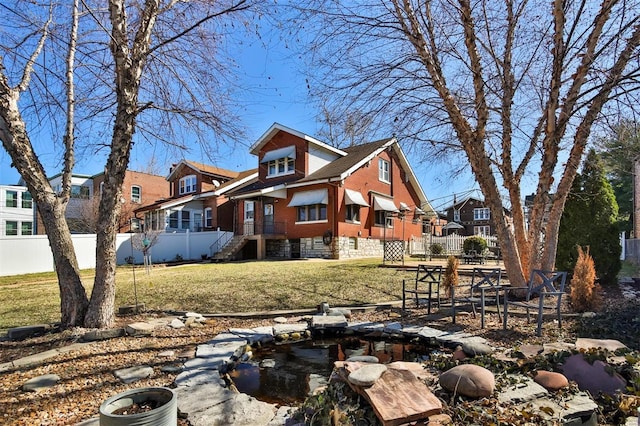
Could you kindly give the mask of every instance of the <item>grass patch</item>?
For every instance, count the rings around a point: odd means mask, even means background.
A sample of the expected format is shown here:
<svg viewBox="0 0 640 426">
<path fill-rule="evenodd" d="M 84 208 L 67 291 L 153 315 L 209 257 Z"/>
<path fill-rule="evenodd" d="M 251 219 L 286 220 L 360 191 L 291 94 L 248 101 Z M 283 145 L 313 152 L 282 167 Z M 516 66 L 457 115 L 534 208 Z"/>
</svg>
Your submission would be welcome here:
<svg viewBox="0 0 640 426">
<path fill-rule="evenodd" d="M 640 265 L 630 261 L 624 260 L 622 262 L 621 269 L 618 274 L 618 277 L 640 277 Z"/>
<path fill-rule="evenodd" d="M 402 278 L 413 279 L 413 273 L 400 272 L 394 268 L 380 268 L 380 259 L 362 259 L 347 261 L 324 260 L 320 261 L 257 261 L 237 263 L 205 264 L 195 264 L 170 267 L 155 267 L 148 276 L 142 267 L 135 267 L 135 279 L 139 302 L 144 302 L 149 310 L 189 310 L 206 313 L 250 312 L 272 310 L 313 308 L 322 302 L 327 302 L 332 306 L 350 306 L 396 300 L 401 298 Z M 0 328 L 3 332 L 12 327 L 40 323 L 52 323 L 60 320 L 60 302 L 57 278 L 54 272 L 6 277 L 0 277 Z M 134 272 L 130 265 L 117 268 L 116 279 L 116 307 L 135 303 Z M 92 287 L 94 271 L 82 271 L 82 280 L 89 295 Z"/>
</svg>

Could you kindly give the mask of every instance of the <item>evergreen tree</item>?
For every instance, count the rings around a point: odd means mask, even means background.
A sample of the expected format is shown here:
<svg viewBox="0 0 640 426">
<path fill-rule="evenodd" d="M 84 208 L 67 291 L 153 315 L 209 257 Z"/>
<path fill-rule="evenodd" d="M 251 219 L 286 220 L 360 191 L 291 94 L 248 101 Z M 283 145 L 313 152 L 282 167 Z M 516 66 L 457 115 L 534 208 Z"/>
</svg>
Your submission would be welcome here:
<svg viewBox="0 0 640 426">
<path fill-rule="evenodd" d="M 595 263 L 597 275 L 601 283 L 606 284 L 614 283 L 621 266 L 620 256 L 621 250 L 619 236 L 618 207 L 612 187 L 606 177 L 603 164 L 593 148 L 588 154 L 583 165 L 582 173 L 577 175 L 567 199 L 560 225 L 556 262 L 557 267 L 564 270 L 573 271 L 578 257 L 577 246 L 588 246 Z"/>
</svg>

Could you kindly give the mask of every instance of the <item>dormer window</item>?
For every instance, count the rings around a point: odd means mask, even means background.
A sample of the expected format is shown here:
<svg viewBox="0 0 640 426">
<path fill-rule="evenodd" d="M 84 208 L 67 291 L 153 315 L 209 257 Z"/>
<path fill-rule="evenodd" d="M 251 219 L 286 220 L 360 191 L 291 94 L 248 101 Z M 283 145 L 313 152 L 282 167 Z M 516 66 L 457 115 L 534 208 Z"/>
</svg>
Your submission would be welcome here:
<svg viewBox="0 0 640 426">
<path fill-rule="evenodd" d="M 196 191 L 196 176 L 194 175 L 189 175 L 180 179 L 179 184 L 179 194 L 181 195 L 191 193 Z"/>
<path fill-rule="evenodd" d="M 282 148 L 266 152 L 261 161 L 262 164 L 267 163 L 267 177 L 272 177 L 293 174 L 295 170 L 295 163 L 296 155 L 295 146 L 291 146 Z"/>
</svg>

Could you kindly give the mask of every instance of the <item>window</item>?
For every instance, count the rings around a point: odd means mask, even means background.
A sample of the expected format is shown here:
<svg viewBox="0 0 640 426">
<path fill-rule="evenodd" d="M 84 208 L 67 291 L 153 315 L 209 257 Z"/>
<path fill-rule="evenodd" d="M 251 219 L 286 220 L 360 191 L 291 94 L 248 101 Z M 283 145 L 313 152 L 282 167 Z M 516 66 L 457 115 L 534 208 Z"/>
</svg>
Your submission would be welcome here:
<svg viewBox="0 0 640 426">
<path fill-rule="evenodd" d="M 80 185 L 72 185 L 71 188 L 71 195 L 70 193 L 71 198 L 82 199 L 89 199 L 90 195 L 90 192 L 89 187 Z"/>
<path fill-rule="evenodd" d="M 178 216 L 179 212 L 177 211 L 171 211 L 169 214 L 169 228 L 178 228 Z"/>
<path fill-rule="evenodd" d="M 270 177 L 290 174 L 294 173 L 295 169 L 295 158 L 285 157 L 274 160 L 269 161 L 267 164 L 267 169 L 268 171 L 267 176 Z"/>
<path fill-rule="evenodd" d="M 32 235 L 33 233 L 32 226 L 32 222 L 21 222 L 21 235 Z"/>
<path fill-rule="evenodd" d="M 389 215 L 387 211 L 383 210 L 375 210 L 375 220 L 374 224 L 378 226 L 385 226 L 389 228 L 393 228 L 393 217 Z"/>
<path fill-rule="evenodd" d="M 22 208 L 27 209 L 32 209 L 33 205 L 32 197 L 30 193 L 28 192 L 23 192 L 22 195 Z"/>
<path fill-rule="evenodd" d="M 390 183 L 390 165 L 388 161 L 381 159 L 380 158 L 378 162 L 379 164 L 379 180 L 383 182 Z"/>
<path fill-rule="evenodd" d="M 454 209 L 453 220 L 456 222 L 460 222 L 460 210 L 456 209 Z"/>
<path fill-rule="evenodd" d="M 206 208 L 204 212 L 205 220 L 205 227 L 207 228 L 211 228 L 212 226 L 212 208 Z"/>
<path fill-rule="evenodd" d="M 355 204 L 351 204 L 346 206 L 346 219 L 347 221 L 359 223 L 360 221 L 360 205 Z"/>
<path fill-rule="evenodd" d="M 131 201 L 135 203 L 141 203 L 141 187 L 139 186 L 132 186 L 131 189 Z"/>
<path fill-rule="evenodd" d="M 314 204 L 316 205 L 299 206 L 297 213 L 297 222 L 327 221 L 327 206 L 324 204 Z"/>
<path fill-rule="evenodd" d="M 484 225 L 480 226 L 474 226 L 474 235 L 490 236 L 490 226 L 488 225 Z"/>
<path fill-rule="evenodd" d="M 6 221 L 5 231 L 5 235 L 9 236 L 18 235 L 18 222 L 16 221 Z"/>
<path fill-rule="evenodd" d="M 134 218 L 132 218 L 131 221 L 131 226 L 130 224 L 131 231 L 137 232 L 141 231 L 141 223 L 140 219 Z"/>
<path fill-rule="evenodd" d="M 190 211 L 184 209 L 181 213 L 181 228 L 184 229 L 190 229 Z"/>
<path fill-rule="evenodd" d="M 479 220 L 489 220 L 490 218 L 490 212 L 489 208 L 475 208 L 474 211 L 474 220 L 478 221 Z"/>
<path fill-rule="evenodd" d="M 17 191 L 13 191 L 7 190 L 6 193 L 6 207 L 13 207 L 13 208 L 17 207 L 17 203 L 18 195 Z"/>
<path fill-rule="evenodd" d="M 196 176 L 194 175 L 190 175 L 184 177 L 179 180 L 179 194 L 184 194 L 191 193 L 196 191 Z"/>
<path fill-rule="evenodd" d="M 355 237 L 349 237 L 349 249 L 352 250 L 357 250 L 358 248 L 358 239 Z"/>
</svg>

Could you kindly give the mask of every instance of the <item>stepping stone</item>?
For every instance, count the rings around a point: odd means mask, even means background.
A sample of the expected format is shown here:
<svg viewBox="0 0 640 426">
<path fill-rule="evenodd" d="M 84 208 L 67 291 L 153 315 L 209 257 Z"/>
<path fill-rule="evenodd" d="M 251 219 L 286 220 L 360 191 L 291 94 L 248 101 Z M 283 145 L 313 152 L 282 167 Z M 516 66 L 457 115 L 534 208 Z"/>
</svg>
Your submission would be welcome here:
<svg viewBox="0 0 640 426">
<path fill-rule="evenodd" d="M 347 329 L 356 332 L 365 333 L 378 332 L 382 332 L 385 327 L 383 323 L 373 322 L 352 322 L 348 324 Z"/>
<path fill-rule="evenodd" d="M 508 375 L 508 377 L 513 384 L 510 384 L 502 389 L 502 391 L 496 396 L 501 403 L 514 404 L 531 401 L 539 398 L 548 395 L 548 391 L 542 386 L 527 376 L 517 375 Z"/>
<path fill-rule="evenodd" d="M 61 379 L 58 375 L 54 374 L 48 374 L 33 378 L 27 381 L 22 387 L 23 391 L 37 392 L 37 391 L 55 386 Z"/>
<path fill-rule="evenodd" d="M 92 341 L 96 341 L 109 340 L 110 339 L 124 336 L 126 333 L 124 328 L 114 328 L 112 329 L 94 330 L 86 333 L 82 336 L 82 340 L 88 342 Z"/>
<path fill-rule="evenodd" d="M 584 391 L 574 395 L 570 395 L 559 402 L 549 398 L 545 397 L 533 400 L 516 406 L 520 411 L 537 413 L 542 416 L 545 420 L 552 421 L 559 424 L 573 426 L 598 426 L 596 411 L 599 407 Z"/>
<path fill-rule="evenodd" d="M 582 338 L 578 338 L 575 343 L 576 349 L 588 351 L 590 349 L 602 349 L 607 350 L 613 352 L 619 349 L 628 349 L 628 347 L 619 341 L 611 339 L 598 339 Z"/>
<path fill-rule="evenodd" d="M 298 333 L 302 333 L 308 330 L 308 325 L 304 323 L 298 324 L 276 324 L 273 328 L 274 337 L 275 336 L 286 334 Z"/>
<path fill-rule="evenodd" d="M 144 336 L 149 335 L 154 331 L 154 326 L 148 323 L 144 322 L 136 322 L 126 326 L 126 333 L 131 336 Z"/>
<path fill-rule="evenodd" d="M 134 382 L 152 376 L 154 371 L 152 367 L 144 365 L 141 365 L 114 371 L 114 376 L 121 381 L 126 384 Z"/>
<path fill-rule="evenodd" d="M 229 332 L 247 341 L 251 345 L 258 343 L 269 343 L 274 340 L 273 331 L 273 327 L 260 327 L 253 329 L 247 329 L 233 328 L 229 330 Z"/>
<path fill-rule="evenodd" d="M 219 346 L 217 347 L 226 346 L 244 346 L 248 343 L 246 339 L 231 333 L 221 333 L 208 342 L 210 345 Z"/>
<path fill-rule="evenodd" d="M 221 403 L 210 405 L 203 411 L 199 411 L 193 414 L 189 413 L 189 423 L 194 426 L 229 425 L 245 426 L 264 425 L 268 424 L 275 416 L 277 409 L 275 405 L 260 401 L 245 394 L 239 393 L 235 393 L 233 398 Z M 178 408 L 182 413 L 182 409 L 178 397 Z M 205 400 L 210 396 L 206 395 L 199 396 Z"/>
<path fill-rule="evenodd" d="M 179 387 L 198 387 L 207 384 L 212 384 L 221 387 L 225 386 L 225 381 L 220 376 L 219 372 L 216 370 L 206 370 L 194 369 L 181 372 L 174 380 L 175 385 Z"/>
</svg>

